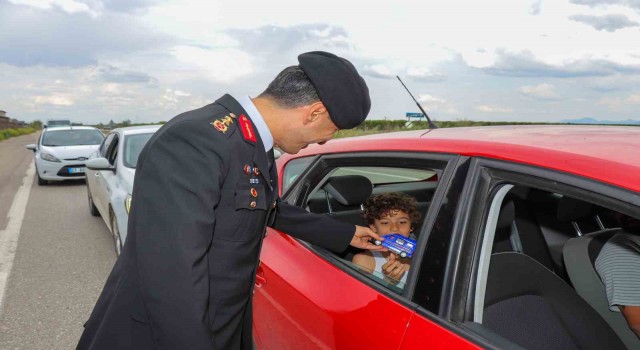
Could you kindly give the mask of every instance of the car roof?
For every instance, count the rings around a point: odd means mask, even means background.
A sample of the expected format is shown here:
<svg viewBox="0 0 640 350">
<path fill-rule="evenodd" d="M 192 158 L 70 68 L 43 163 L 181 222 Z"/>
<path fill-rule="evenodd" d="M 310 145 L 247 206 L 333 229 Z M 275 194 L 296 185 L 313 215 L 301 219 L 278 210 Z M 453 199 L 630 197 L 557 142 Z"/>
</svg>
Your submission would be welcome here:
<svg viewBox="0 0 640 350">
<path fill-rule="evenodd" d="M 529 125 L 500 126 L 449 128 L 389 133 L 332 140 L 324 145 L 312 145 L 293 156 L 284 155 L 282 160 L 317 154 L 343 152 L 378 151 L 416 151 L 457 154 L 505 160 L 553 169 L 594 179 L 640 192 L 640 158 L 636 155 L 640 147 L 640 127 L 626 126 Z"/>
<path fill-rule="evenodd" d="M 113 130 L 112 132 L 118 132 L 124 135 L 142 134 L 147 133 L 152 133 L 158 130 L 163 125 L 145 125 L 141 126 L 135 126 L 118 128 Z"/>
</svg>

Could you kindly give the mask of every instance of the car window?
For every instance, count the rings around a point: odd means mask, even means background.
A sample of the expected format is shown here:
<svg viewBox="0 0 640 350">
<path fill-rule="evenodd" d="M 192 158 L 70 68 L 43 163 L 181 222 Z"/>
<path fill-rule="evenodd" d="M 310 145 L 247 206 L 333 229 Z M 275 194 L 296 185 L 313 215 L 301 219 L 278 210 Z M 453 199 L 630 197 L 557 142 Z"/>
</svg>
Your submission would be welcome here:
<svg viewBox="0 0 640 350">
<path fill-rule="evenodd" d="M 115 165 L 118 154 L 119 145 L 119 139 L 118 134 L 115 134 L 115 135 L 112 141 L 107 149 L 106 157 L 109 162 L 111 165 Z"/>
<path fill-rule="evenodd" d="M 291 185 L 298 177 L 308 166 L 315 157 L 304 157 L 302 158 L 298 158 L 290 161 L 285 165 L 283 173 L 283 187 L 282 192 L 285 193 Z"/>
<path fill-rule="evenodd" d="M 409 167 L 400 165 L 380 167 L 373 164 L 387 161 L 371 159 L 371 166 L 338 166 L 325 170 L 325 174 L 320 181 L 313 185 L 304 202 L 305 208 L 311 212 L 330 215 L 336 219 L 353 224 L 366 226 L 363 203 L 371 196 L 393 193 L 401 193 L 415 200 L 420 219 L 416 222 L 408 237 L 400 236 L 386 243 L 394 242 L 397 260 L 408 266 L 417 266 L 416 256 L 401 258 L 402 251 L 414 252 L 415 247 L 411 240 L 418 240 L 424 220 L 430 207 L 431 201 L 439 185 L 438 174 L 442 174 L 446 162 L 438 163 L 439 168 Z M 382 267 L 390 261 L 389 253 L 370 253 L 350 247 L 346 252 L 340 254 L 335 257 L 348 268 L 380 287 L 401 295 L 407 283 L 409 271 L 399 275 L 393 276 L 383 272 Z"/>
<path fill-rule="evenodd" d="M 116 134 L 115 131 L 114 133 L 110 133 L 104 140 L 100 147 L 99 152 L 101 156 L 106 158 L 106 154 L 108 149 Z"/>
<path fill-rule="evenodd" d="M 141 151 L 153 134 L 154 133 L 145 133 L 141 134 L 129 135 L 125 137 L 124 150 L 123 162 L 125 166 L 131 168 L 135 168 Z"/>
<path fill-rule="evenodd" d="M 62 146 L 91 145 L 99 145 L 103 141 L 104 137 L 100 131 L 96 129 L 72 129 L 68 130 L 54 130 L 45 132 L 42 141 L 43 146 L 49 146 L 53 147 Z"/>
<path fill-rule="evenodd" d="M 433 170 L 417 169 L 394 168 L 370 166 L 368 167 L 347 167 L 336 169 L 334 174 L 331 176 L 354 175 L 361 175 L 367 177 L 373 184 L 388 183 L 400 183 L 414 181 L 420 181 L 429 179 L 437 173 Z"/>
</svg>

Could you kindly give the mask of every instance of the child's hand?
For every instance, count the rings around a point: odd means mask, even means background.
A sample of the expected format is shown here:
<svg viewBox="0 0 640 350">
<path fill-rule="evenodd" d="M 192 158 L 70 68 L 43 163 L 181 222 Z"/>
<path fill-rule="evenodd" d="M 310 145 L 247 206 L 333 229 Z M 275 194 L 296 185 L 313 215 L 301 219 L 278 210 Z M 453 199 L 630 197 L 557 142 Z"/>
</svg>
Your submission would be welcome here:
<svg viewBox="0 0 640 350">
<path fill-rule="evenodd" d="M 390 253 L 387 259 L 387 263 L 383 264 L 382 269 L 384 275 L 396 283 L 399 282 L 403 275 L 407 272 L 411 265 L 403 259 L 398 258 L 394 253 Z"/>
</svg>

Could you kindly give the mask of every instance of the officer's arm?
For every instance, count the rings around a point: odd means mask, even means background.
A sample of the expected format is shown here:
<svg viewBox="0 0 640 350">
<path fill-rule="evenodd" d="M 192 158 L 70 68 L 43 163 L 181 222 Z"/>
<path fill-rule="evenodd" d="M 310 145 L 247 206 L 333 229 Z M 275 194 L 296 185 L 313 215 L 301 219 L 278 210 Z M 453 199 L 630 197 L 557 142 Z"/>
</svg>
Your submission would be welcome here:
<svg viewBox="0 0 640 350">
<path fill-rule="evenodd" d="M 212 349 L 213 341 L 208 313 L 209 293 L 208 265 L 206 254 L 211 244 L 215 220 L 214 208 L 219 202 L 223 160 L 218 154 L 225 154 L 225 145 L 214 138 L 214 128 L 188 121 L 177 124 L 166 130 L 145 152 L 143 162 L 137 171 L 134 188 L 131 224 L 135 224 L 136 253 L 139 278 L 143 299 L 153 333 L 155 343 L 159 349 Z"/>
<path fill-rule="evenodd" d="M 347 248 L 354 237 L 356 230 L 355 225 L 350 224 L 333 219 L 325 215 L 311 213 L 299 207 L 291 205 L 283 201 L 279 200 L 275 220 L 271 227 L 295 237 L 316 245 L 318 245 L 336 252 L 342 252 Z"/>
</svg>

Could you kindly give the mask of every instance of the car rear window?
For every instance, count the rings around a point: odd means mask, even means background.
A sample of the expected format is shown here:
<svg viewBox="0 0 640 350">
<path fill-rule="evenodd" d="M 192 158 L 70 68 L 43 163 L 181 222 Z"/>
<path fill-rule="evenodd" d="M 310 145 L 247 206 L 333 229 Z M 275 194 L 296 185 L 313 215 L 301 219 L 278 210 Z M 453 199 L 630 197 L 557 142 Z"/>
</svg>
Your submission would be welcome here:
<svg viewBox="0 0 640 350">
<path fill-rule="evenodd" d="M 100 145 L 105 136 L 97 129 L 71 129 L 69 130 L 62 130 L 48 131 L 44 133 L 42 143 L 43 146 L 64 146 L 87 145 Z"/>
</svg>

